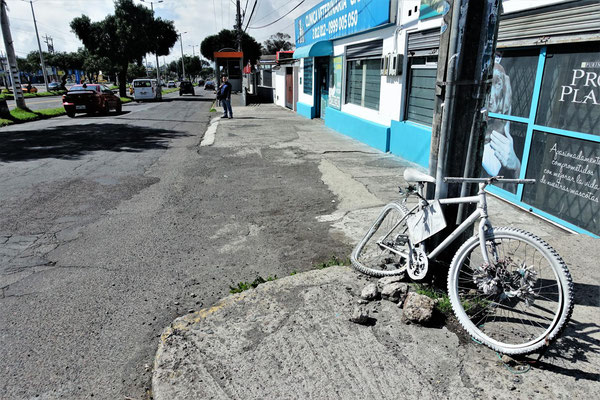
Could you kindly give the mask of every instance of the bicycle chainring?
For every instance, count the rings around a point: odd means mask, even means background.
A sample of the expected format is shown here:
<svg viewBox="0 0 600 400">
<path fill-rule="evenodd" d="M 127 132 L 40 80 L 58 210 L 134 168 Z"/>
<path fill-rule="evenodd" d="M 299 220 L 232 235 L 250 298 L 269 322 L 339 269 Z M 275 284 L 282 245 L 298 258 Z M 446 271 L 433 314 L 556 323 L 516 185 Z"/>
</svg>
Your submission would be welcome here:
<svg viewBox="0 0 600 400">
<path fill-rule="evenodd" d="M 420 280 L 424 279 L 428 271 L 428 260 L 427 256 L 423 250 L 418 247 L 414 247 L 411 252 L 411 258 L 410 262 L 407 267 L 407 271 L 410 278 L 414 280 Z"/>
</svg>

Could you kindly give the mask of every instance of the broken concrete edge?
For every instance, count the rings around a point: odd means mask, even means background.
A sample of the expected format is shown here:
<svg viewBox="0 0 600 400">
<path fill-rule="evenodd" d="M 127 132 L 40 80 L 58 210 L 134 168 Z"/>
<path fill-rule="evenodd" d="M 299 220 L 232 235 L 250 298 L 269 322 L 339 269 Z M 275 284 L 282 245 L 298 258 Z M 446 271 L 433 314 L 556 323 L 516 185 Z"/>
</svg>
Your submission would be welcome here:
<svg viewBox="0 0 600 400">
<path fill-rule="evenodd" d="M 240 293 L 231 294 L 223 298 L 210 307 L 206 307 L 194 312 L 178 317 L 167 327 L 162 332 L 153 364 L 153 372 L 157 370 L 159 366 L 159 361 L 169 338 L 178 332 L 186 332 L 194 325 L 200 323 L 210 315 L 230 307 L 234 306 L 241 301 L 249 297 L 258 295 L 265 290 L 275 289 L 289 280 L 293 280 L 300 279 L 308 274 L 317 274 L 324 269 L 317 269 L 299 273 L 263 283 L 253 289 L 249 289 Z M 356 271 L 349 266 L 339 265 L 327 267 L 326 269 L 337 268 L 345 269 L 349 273 Z M 154 384 L 154 373 L 153 375 L 153 386 Z"/>
</svg>

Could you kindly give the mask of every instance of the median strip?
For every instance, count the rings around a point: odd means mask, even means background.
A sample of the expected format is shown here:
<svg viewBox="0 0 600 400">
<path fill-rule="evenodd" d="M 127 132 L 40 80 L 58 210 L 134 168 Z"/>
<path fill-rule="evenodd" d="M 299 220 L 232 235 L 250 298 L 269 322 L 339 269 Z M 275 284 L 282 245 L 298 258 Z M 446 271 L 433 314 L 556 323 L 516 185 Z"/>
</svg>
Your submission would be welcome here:
<svg viewBox="0 0 600 400">
<path fill-rule="evenodd" d="M 11 110 L 7 118 L 0 118 L 0 127 L 15 124 L 23 123 L 65 115 L 66 113 L 63 107 L 59 107 L 57 108 L 52 108 L 36 110 L 34 111 L 25 109 L 17 108 Z"/>
</svg>

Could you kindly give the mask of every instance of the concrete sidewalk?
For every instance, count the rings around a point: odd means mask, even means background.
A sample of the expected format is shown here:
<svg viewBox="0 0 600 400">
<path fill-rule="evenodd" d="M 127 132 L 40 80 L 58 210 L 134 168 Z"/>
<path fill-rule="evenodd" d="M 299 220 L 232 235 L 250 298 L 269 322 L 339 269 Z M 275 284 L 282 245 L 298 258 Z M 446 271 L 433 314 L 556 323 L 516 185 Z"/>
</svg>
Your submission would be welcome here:
<svg viewBox="0 0 600 400">
<path fill-rule="evenodd" d="M 299 274 L 263 284 L 252 290 L 226 297 L 212 307 L 200 310 L 175 320 L 161 336 L 154 366 L 152 387 L 154 399 L 331 399 L 466 398 L 499 399 L 526 398 L 555 399 L 600 397 L 600 332 L 598 323 L 600 299 L 598 259 L 600 255 L 597 239 L 572 234 L 499 200 L 490 198 L 490 216 L 495 226 L 517 226 L 537 234 L 552 245 L 567 262 L 575 283 L 575 308 L 572 320 L 561 339 L 549 350 L 545 358 L 527 373 L 517 375 L 500 362 L 496 353 L 467 339 L 458 327 L 425 327 L 401 323 L 402 312 L 395 304 L 384 300 L 368 304 L 377 322 L 371 327 L 349 322 L 361 290 L 370 280 L 347 267 L 335 267 Z M 289 158 L 280 162 L 301 167 L 306 163 L 318 163 L 322 180 L 336 197 L 337 211 L 317 217 L 315 224 L 328 224 L 331 235 L 351 245 L 358 241 L 385 203 L 398 198 L 397 187 L 404 184 L 401 172 L 411 164 L 392 155 L 382 153 L 324 127 L 320 121 L 311 121 L 273 105 L 235 107 L 233 120 L 213 120 L 210 146 L 229 148 L 232 153 L 245 154 L 272 148 L 283 149 Z M 296 131 L 296 140 L 283 142 L 276 139 L 282 129 Z"/>
</svg>

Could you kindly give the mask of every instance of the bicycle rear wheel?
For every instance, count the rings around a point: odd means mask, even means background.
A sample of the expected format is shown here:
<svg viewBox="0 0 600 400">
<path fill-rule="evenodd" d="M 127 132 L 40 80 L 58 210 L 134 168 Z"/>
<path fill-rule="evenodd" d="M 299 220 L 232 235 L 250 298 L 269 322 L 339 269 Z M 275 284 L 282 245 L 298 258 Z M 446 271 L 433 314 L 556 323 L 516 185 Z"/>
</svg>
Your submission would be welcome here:
<svg viewBox="0 0 600 400">
<path fill-rule="evenodd" d="M 485 244 L 490 264 L 485 263 L 478 237 L 472 237 L 463 244 L 454 257 L 448 275 L 448 291 L 453 310 L 460 323 L 472 337 L 498 352 L 506 354 L 525 354 L 533 352 L 548 344 L 558 337 L 570 318 L 573 307 L 573 295 L 572 280 L 564 262 L 548 244 L 533 234 L 514 228 L 494 228 L 486 233 Z"/>
<path fill-rule="evenodd" d="M 351 256 L 351 260 L 353 267 L 361 272 L 371 276 L 378 277 L 400 274 L 406 270 L 407 264 L 407 258 L 410 253 L 411 248 L 405 216 L 408 215 L 408 210 L 404 205 L 397 203 L 391 203 L 386 205 L 368 232 L 355 248 Z"/>
</svg>

